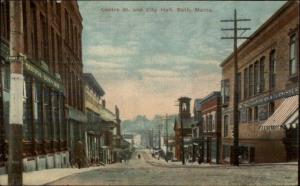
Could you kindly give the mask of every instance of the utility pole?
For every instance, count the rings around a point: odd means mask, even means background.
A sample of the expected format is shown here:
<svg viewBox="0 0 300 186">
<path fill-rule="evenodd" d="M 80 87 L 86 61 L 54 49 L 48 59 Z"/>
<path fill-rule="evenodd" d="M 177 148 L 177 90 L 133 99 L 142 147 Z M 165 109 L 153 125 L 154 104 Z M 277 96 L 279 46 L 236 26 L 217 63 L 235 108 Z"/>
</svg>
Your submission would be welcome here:
<svg viewBox="0 0 300 186">
<path fill-rule="evenodd" d="M 221 22 L 233 22 L 234 24 L 234 28 L 223 28 L 220 30 L 225 31 L 234 31 L 234 36 L 232 37 L 223 37 L 220 39 L 233 39 L 234 41 L 234 74 L 233 91 L 234 95 L 233 104 L 233 122 L 234 126 L 233 133 L 233 158 L 232 162 L 234 166 L 239 166 L 239 130 L 238 111 L 238 101 L 239 88 L 241 88 L 242 87 L 238 87 L 239 81 L 237 77 L 238 69 L 238 65 L 237 42 L 238 39 L 248 39 L 248 37 L 243 37 L 237 36 L 239 30 L 245 31 L 242 34 L 246 31 L 251 29 L 249 28 L 238 28 L 237 25 L 238 22 L 247 21 L 251 21 L 251 19 L 237 19 L 237 13 L 235 8 L 234 13 L 234 19 L 232 20 L 221 20 Z"/>
<path fill-rule="evenodd" d="M 298 23 L 298 34 L 296 34 L 298 38 L 298 45 L 296 45 L 298 49 L 297 55 L 298 65 L 297 72 L 298 70 L 298 104 L 300 104 L 300 58 L 299 60 L 300 56 L 300 27 L 299 22 Z M 300 116 L 300 110 L 298 105 L 298 185 L 300 185 L 300 153 Z M 300 17 L 300 0 L 298 0 L 298 21 L 299 21 Z"/>
<path fill-rule="evenodd" d="M 165 143 L 166 147 L 166 158 L 165 158 L 168 163 L 168 120 L 170 120 L 170 118 L 168 118 L 168 114 L 166 114 L 165 118 L 162 120 L 165 120 L 165 137 L 166 145 Z"/>
<path fill-rule="evenodd" d="M 23 177 L 22 173 L 23 169 L 22 154 L 23 154 L 22 147 L 22 142 L 23 134 L 22 130 L 23 120 L 23 90 L 23 85 L 24 81 L 23 72 L 23 60 L 24 58 L 21 54 L 23 51 L 24 44 L 23 39 L 23 28 L 22 5 L 22 1 L 9 1 L 10 15 L 10 58 L 9 56 L 11 74 L 10 79 L 10 98 L 9 121 L 9 139 L 8 146 L 9 144 L 8 161 L 8 185 L 23 185 Z"/>
<path fill-rule="evenodd" d="M 160 150 L 161 148 L 161 126 L 160 124 L 159 124 L 158 128 L 159 126 L 158 131 L 158 138 L 159 136 L 158 143 L 159 143 L 158 146 Z"/>
</svg>

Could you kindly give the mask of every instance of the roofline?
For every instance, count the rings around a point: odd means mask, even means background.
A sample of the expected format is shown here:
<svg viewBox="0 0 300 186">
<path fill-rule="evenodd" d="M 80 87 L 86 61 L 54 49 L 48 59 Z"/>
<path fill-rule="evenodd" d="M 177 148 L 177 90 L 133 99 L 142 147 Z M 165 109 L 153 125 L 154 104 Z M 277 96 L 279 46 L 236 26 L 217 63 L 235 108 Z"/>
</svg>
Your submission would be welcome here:
<svg viewBox="0 0 300 186">
<path fill-rule="evenodd" d="M 221 96 L 221 92 L 219 91 L 214 91 L 212 92 L 203 98 L 201 99 L 200 103 L 202 104 L 211 98 L 215 96 Z"/>
<path fill-rule="evenodd" d="M 288 0 L 285 4 L 280 7 L 273 15 L 258 28 L 255 32 L 250 35 L 249 39 L 248 39 L 245 41 L 238 47 L 237 52 L 239 52 L 245 47 L 256 37 L 265 29 L 281 14 L 295 2 L 297 1 L 292 0 Z M 231 59 L 232 59 L 234 52 L 233 52 L 226 58 L 225 58 L 219 66 L 222 67 Z"/>
<path fill-rule="evenodd" d="M 105 92 L 98 82 L 95 78 L 92 73 L 83 73 L 83 77 L 85 78 L 83 78 L 86 83 L 89 83 L 87 82 L 86 82 L 86 78 L 92 81 L 92 82 L 97 86 L 93 88 L 96 88 L 98 92 L 99 90 L 99 95 L 102 96 L 104 96 Z"/>
</svg>

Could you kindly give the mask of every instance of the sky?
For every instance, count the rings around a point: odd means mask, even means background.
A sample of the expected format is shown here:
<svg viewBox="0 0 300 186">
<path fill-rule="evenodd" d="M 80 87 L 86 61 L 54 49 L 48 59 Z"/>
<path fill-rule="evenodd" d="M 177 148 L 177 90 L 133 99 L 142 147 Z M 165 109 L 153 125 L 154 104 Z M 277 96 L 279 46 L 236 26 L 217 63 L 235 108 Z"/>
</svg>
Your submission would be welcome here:
<svg viewBox="0 0 300 186">
<path fill-rule="evenodd" d="M 250 31 L 245 32 L 242 36 L 248 36 L 252 33 L 261 25 L 277 10 L 286 2 L 282 1 L 243 1 L 239 2 L 223 1 L 206 1 L 180 2 L 152 1 L 146 2 L 134 1 L 114 2 L 104 1 L 79 1 L 79 6 L 83 19 L 83 56 L 84 72 L 91 72 L 97 80 L 106 93 L 104 97 L 109 108 L 113 111 L 114 105 L 118 105 L 122 119 L 131 119 L 138 115 L 146 115 L 149 119 L 158 114 L 174 114 L 178 112 L 177 99 L 182 96 L 187 96 L 193 99 L 203 97 L 214 91 L 220 91 L 221 69 L 219 65 L 233 50 L 233 40 L 220 40 L 221 36 L 232 36 L 231 32 L 225 32 L 220 29 L 233 27 L 232 23 L 221 23 L 220 19 L 232 19 L 235 8 L 239 18 L 250 18 L 251 22 L 241 22 L 237 27 L 251 27 Z M 195 12 L 195 7 L 201 10 Z M 240 40 L 239 44 L 245 41 Z M 142 9 L 142 11 L 133 11 Z M 182 11 L 187 9 L 191 11 Z"/>
</svg>

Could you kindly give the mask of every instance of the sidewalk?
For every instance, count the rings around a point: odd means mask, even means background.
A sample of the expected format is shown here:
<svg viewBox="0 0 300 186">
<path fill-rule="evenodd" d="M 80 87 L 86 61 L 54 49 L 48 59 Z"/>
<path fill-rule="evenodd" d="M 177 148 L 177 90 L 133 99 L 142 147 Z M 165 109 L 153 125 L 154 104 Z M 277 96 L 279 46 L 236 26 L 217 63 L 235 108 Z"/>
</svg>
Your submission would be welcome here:
<svg viewBox="0 0 300 186">
<path fill-rule="evenodd" d="M 82 169 L 74 168 L 63 168 L 47 169 L 38 171 L 26 172 L 23 173 L 23 184 L 26 185 L 43 185 L 54 181 L 71 175 L 75 174 L 89 171 L 102 168 L 105 166 L 96 166 L 98 167 L 80 168 Z M 5 174 L 4 175 L 0 175 L 0 185 L 8 185 L 8 176 L 9 175 Z"/>
</svg>

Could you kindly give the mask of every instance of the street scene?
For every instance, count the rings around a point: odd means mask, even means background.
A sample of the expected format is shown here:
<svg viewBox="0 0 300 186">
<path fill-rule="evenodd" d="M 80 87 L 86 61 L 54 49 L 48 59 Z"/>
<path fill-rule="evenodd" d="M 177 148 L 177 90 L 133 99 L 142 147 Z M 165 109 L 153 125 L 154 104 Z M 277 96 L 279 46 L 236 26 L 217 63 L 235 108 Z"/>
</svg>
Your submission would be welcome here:
<svg viewBox="0 0 300 186">
<path fill-rule="evenodd" d="M 295 0 L 277 1 L 125 1 L 29 0 L 0 0 L 0 185 L 296 185 L 300 183 L 299 164 L 300 160 L 299 93 L 300 82 L 299 45 L 299 28 L 300 2 Z"/>
</svg>

